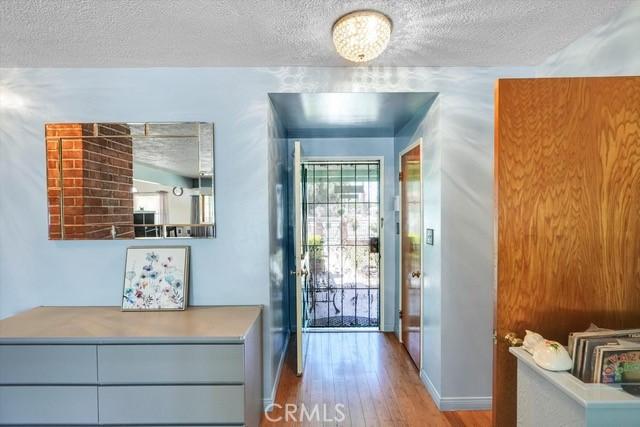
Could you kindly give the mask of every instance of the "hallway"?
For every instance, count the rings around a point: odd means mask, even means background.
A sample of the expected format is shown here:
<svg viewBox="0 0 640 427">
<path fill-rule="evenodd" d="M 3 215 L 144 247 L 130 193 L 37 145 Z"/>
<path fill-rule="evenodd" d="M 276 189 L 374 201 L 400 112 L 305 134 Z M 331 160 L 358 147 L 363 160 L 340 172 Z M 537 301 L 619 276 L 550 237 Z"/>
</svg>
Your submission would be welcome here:
<svg viewBox="0 0 640 427">
<path fill-rule="evenodd" d="M 440 412 L 421 382 L 417 371 L 408 354 L 392 333 L 376 333 L 354 332 L 350 333 L 311 333 L 304 377 L 295 376 L 295 348 L 290 344 L 286 362 L 283 367 L 274 409 L 262 422 L 262 426 L 408 426 L 489 426 L 491 421 L 490 411 Z M 304 406 L 307 414 L 312 414 L 317 403 L 319 417 L 308 417 L 301 421 Z M 290 407 L 288 421 L 285 412 L 286 404 L 296 404 L 297 408 Z M 336 408 L 337 403 L 345 406 Z"/>
</svg>

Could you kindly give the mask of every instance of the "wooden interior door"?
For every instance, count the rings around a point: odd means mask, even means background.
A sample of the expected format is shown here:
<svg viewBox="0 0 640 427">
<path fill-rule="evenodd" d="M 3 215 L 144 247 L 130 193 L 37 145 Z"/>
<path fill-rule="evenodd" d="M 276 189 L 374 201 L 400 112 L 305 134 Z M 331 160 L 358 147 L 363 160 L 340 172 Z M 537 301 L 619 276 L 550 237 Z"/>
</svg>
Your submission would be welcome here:
<svg viewBox="0 0 640 427">
<path fill-rule="evenodd" d="M 420 369 L 421 347 L 420 327 L 421 297 L 422 220 L 421 161 L 421 145 L 419 144 L 401 155 L 401 174 L 400 178 L 401 190 L 401 284 L 402 288 L 401 321 L 401 327 L 402 341 L 416 366 Z"/>
<path fill-rule="evenodd" d="M 635 77 L 603 78 L 508 79 L 498 81 L 496 95 L 495 161 L 497 248 L 497 276 L 495 324 L 498 339 L 494 349 L 493 416 L 495 426 L 506 427 L 516 425 L 516 361 L 508 352 L 508 344 L 501 339 L 511 330 L 521 336 L 525 329 L 537 331 L 545 337 L 566 344 L 569 332 L 586 329 L 591 322 L 608 328 L 640 327 L 640 77 Z"/>
</svg>

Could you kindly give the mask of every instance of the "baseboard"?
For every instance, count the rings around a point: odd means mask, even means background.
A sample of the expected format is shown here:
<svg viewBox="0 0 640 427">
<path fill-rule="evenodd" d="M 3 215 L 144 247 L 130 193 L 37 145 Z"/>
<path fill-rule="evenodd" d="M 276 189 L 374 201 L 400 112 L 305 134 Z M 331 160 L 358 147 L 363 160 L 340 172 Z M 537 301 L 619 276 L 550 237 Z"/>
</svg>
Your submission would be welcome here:
<svg viewBox="0 0 640 427">
<path fill-rule="evenodd" d="M 270 396 L 263 398 L 263 406 L 265 410 L 269 409 L 275 401 L 276 396 L 280 380 L 282 368 L 284 364 L 286 357 L 291 333 L 289 332 L 286 336 L 280 360 L 278 364 L 278 368 L 274 380 L 274 384 Z"/>
<path fill-rule="evenodd" d="M 420 373 L 420 378 L 440 411 L 453 411 L 476 410 L 486 410 L 491 409 L 492 403 L 492 397 L 442 397 L 429 378 L 423 370 Z"/>
<path fill-rule="evenodd" d="M 492 398 L 490 397 L 448 397 L 442 398 L 439 407 L 441 411 L 453 411 L 476 410 L 490 410 L 492 406 Z"/>
<path fill-rule="evenodd" d="M 442 399 L 439 393 L 424 370 L 420 370 L 420 378 L 430 395 L 431 395 L 432 399 L 440 410 L 440 403 Z"/>
</svg>

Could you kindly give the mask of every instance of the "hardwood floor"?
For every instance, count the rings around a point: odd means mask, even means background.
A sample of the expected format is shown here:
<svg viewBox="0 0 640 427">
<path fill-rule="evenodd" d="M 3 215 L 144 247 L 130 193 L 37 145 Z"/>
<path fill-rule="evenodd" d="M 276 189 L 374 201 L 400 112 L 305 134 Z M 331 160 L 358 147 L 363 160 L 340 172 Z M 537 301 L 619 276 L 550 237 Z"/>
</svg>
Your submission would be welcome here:
<svg viewBox="0 0 640 427">
<path fill-rule="evenodd" d="M 354 332 L 350 333 L 310 333 L 309 349 L 303 377 L 296 377 L 294 343 L 291 343 L 282 373 L 273 411 L 263 416 L 262 426 L 401 426 L 406 427 L 447 426 L 489 426 L 491 422 L 491 411 L 440 412 L 422 384 L 417 371 L 408 354 L 392 333 L 377 333 Z M 314 413 L 316 407 L 320 417 L 305 415 Z"/>
</svg>

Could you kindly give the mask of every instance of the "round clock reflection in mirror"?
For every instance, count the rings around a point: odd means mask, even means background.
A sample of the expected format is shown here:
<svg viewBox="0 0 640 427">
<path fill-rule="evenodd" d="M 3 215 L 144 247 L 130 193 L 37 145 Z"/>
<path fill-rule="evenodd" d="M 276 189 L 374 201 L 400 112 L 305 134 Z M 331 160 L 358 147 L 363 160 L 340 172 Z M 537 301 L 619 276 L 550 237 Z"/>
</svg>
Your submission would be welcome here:
<svg viewBox="0 0 640 427">
<path fill-rule="evenodd" d="M 177 196 L 178 197 L 183 195 L 184 191 L 183 187 L 178 186 L 174 186 L 172 190 L 173 195 Z"/>
</svg>

